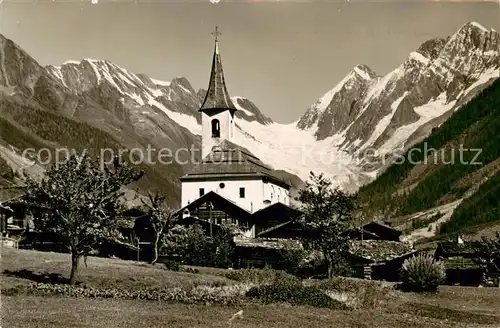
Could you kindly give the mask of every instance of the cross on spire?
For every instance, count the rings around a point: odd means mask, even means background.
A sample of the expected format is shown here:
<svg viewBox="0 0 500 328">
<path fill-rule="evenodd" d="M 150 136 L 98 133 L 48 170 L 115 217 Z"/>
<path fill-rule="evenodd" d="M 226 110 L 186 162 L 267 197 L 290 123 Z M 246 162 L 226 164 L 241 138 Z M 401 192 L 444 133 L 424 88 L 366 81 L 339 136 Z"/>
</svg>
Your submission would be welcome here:
<svg viewBox="0 0 500 328">
<path fill-rule="evenodd" d="M 222 34 L 223 33 L 219 32 L 218 27 L 217 25 L 215 28 L 215 31 L 210 33 L 212 34 L 210 35 L 214 35 L 215 39 L 215 42 L 218 42 L 218 36 Z"/>
</svg>

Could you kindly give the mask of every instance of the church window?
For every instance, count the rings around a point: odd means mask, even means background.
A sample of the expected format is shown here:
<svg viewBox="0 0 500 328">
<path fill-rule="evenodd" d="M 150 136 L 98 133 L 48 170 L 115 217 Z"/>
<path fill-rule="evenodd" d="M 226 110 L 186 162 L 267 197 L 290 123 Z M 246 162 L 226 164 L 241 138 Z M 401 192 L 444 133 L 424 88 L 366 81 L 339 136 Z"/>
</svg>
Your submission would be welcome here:
<svg viewBox="0 0 500 328">
<path fill-rule="evenodd" d="M 200 197 L 204 195 L 205 193 L 204 188 L 199 188 L 199 195 Z"/>
<path fill-rule="evenodd" d="M 240 199 L 241 198 L 245 198 L 245 188 L 243 187 L 242 186 L 239 190 Z"/>
<path fill-rule="evenodd" d="M 212 133 L 212 137 L 217 138 L 221 137 L 220 136 L 220 123 L 218 119 L 214 119 L 211 121 Z"/>
</svg>

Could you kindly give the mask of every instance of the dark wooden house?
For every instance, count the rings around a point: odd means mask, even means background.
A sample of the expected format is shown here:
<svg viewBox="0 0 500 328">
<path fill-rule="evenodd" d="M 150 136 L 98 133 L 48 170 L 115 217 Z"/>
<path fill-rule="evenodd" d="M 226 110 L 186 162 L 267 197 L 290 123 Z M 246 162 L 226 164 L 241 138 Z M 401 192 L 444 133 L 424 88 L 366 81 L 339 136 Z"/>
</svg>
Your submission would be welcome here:
<svg viewBox="0 0 500 328">
<path fill-rule="evenodd" d="M 363 229 L 365 239 L 376 239 L 390 241 L 399 241 L 402 234 L 402 232 L 387 225 L 379 222 L 372 221 L 372 222 L 366 224 L 362 226 L 362 231 Z"/>
<path fill-rule="evenodd" d="M 486 272 L 486 266 L 482 263 L 480 253 L 480 246 L 479 242 L 466 242 L 461 240 L 458 242 L 445 242 L 438 244 L 434 256 L 438 260 L 443 261 L 446 269 L 446 284 L 451 285 L 459 284 L 465 286 L 478 286 L 482 283 L 483 277 Z"/>
<path fill-rule="evenodd" d="M 266 233 L 268 238 L 295 238 L 296 231 L 292 232 L 293 227 L 297 228 L 299 224 L 295 222 L 300 219 L 304 214 L 300 211 L 290 207 L 282 203 L 276 203 L 266 207 L 252 214 L 252 224 L 255 225 L 255 235 L 260 237 L 260 234 Z"/>
<path fill-rule="evenodd" d="M 249 212 L 243 209 L 233 202 L 216 193 L 211 191 L 176 212 L 176 215 L 180 218 L 194 217 L 199 219 L 199 220 L 219 225 L 233 225 L 245 232 L 252 230 L 252 214 Z"/>
<path fill-rule="evenodd" d="M 302 245 L 298 241 L 279 238 L 235 238 L 235 266 L 238 268 L 263 268 L 267 265 L 276 269 L 285 269 L 283 260 L 282 250 L 287 249 L 301 249 Z"/>
<path fill-rule="evenodd" d="M 388 240 L 356 240 L 351 242 L 349 261 L 353 270 L 353 276 L 360 278 L 368 279 L 392 281 L 400 281 L 400 271 L 404 260 L 415 255 L 416 253 L 411 244 L 407 243 Z"/>
</svg>

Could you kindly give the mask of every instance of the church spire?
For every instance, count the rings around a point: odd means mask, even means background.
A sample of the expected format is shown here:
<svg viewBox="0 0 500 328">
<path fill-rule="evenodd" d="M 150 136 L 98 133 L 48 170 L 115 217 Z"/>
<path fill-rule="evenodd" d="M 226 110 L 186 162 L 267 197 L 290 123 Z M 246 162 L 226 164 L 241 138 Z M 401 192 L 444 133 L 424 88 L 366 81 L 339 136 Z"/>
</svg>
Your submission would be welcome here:
<svg viewBox="0 0 500 328">
<path fill-rule="evenodd" d="M 232 101 L 227 90 L 224 77 L 218 42 L 218 37 L 221 33 L 219 31 L 217 26 L 212 34 L 215 38 L 215 45 L 209 85 L 204 101 L 199 111 L 203 111 L 211 109 L 228 109 L 234 112 L 237 110 Z"/>
</svg>

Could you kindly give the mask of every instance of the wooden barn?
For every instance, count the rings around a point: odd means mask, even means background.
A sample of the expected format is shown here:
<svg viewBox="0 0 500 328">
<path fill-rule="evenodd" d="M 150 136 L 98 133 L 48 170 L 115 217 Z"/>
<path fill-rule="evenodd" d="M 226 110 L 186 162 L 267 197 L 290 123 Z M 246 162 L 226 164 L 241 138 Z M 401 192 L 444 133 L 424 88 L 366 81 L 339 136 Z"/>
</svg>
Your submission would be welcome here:
<svg viewBox="0 0 500 328">
<path fill-rule="evenodd" d="M 482 282 L 486 269 L 485 265 L 482 263 L 480 255 L 480 246 L 479 242 L 466 242 L 460 239 L 456 242 L 445 242 L 438 244 L 434 256 L 436 259 L 444 262 L 446 269 L 446 284 L 451 285 L 459 284 L 465 286 L 479 286 Z"/>
<path fill-rule="evenodd" d="M 254 234 L 252 223 L 252 214 L 238 206 L 233 202 L 216 193 L 211 191 L 182 208 L 176 212 L 180 219 L 190 217 L 199 219 L 199 223 L 203 224 L 203 222 L 211 223 L 215 225 L 235 225 L 242 231 L 249 234 Z"/>
<path fill-rule="evenodd" d="M 276 203 L 253 213 L 252 218 L 252 222 L 255 226 L 255 235 L 258 236 L 265 231 L 269 231 L 271 229 L 281 229 L 275 232 L 279 234 L 283 236 L 267 236 L 273 238 L 287 238 L 293 236 L 287 236 L 285 232 L 289 228 L 298 220 L 303 216 L 303 212 L 281 203 Z"/>
<path fill-rule="evenodd" d="M 285 269 L 283 266 L 283 260 L 281 251 L 284 249 L 301 249 L 302 245 L 298 241 L 278 238 L 235 238 L 234 240 L 236 248 L 235 251 L 235 263 L 237 268 L 263 268 L 267 265 L 276 269 Z"/>
<path fill-rule="evenodd" d="M 362 241 L 356 240 L 351 242 L 350 256 L 349 261 L 353 270 L 353 274 L 355 277 L 367 279 L 393 281 L 400 281 L 400 270 L 405 260 L 415 255 L 417 251 L 413 249 L 412 245 L 408 243 L 386 240 L 366 240 Z"/>
</svg>

